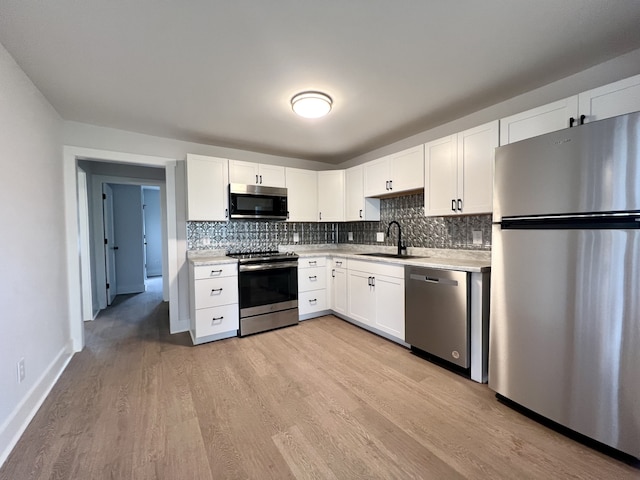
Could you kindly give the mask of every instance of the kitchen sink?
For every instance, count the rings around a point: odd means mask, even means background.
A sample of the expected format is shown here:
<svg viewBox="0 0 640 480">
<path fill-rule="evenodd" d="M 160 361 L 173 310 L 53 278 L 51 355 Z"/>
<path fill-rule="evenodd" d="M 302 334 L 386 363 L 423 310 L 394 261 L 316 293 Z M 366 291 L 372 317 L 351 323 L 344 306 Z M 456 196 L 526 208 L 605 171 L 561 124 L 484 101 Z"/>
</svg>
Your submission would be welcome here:
<svg viewBox="0 0 640 480">
<path fill-rule="evenodd" d="M 358 255 L 375 257 L 405 259 L 420 258 L 429 258 L 425 256 L 411 255 L 400 255 L 392 253 L 363 253 Z"/>
</svg>

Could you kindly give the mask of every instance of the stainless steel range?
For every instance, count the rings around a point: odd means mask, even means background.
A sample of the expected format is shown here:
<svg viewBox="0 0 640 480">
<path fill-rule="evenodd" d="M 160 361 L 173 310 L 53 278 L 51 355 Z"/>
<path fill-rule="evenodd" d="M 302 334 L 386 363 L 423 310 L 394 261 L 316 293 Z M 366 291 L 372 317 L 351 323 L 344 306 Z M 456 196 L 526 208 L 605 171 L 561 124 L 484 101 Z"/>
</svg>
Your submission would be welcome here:
<svg viewBox="0 0 640 480">
<path fill-rule="evenodd" d="M 239 289 L 240 323 L 239 335 L 243 336 L 286 326 L 294 325 L 299 322 L 297 273 L 298 255 L 291 253 L 269 252 L 253 252 L 251 253 L 233 253 L 228 255 L 239 260 Z"/>
</svg>

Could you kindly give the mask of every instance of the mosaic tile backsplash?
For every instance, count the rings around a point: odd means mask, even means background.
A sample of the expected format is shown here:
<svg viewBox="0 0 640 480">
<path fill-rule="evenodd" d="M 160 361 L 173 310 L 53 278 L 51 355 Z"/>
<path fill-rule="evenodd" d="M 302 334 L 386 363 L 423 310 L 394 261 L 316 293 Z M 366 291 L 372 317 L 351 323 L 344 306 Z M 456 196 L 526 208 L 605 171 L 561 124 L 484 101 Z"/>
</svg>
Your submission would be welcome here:
<svg viewBox="0 0 640 480">
<path fill-rule="evenodd" d="M 383 242 L 376 242 L 376 232 L 385 232 L 390 221 L 395 220 L 399 222 L 402 228 L 402 236 L 408 247 L 486 250 L 491 250 L 491 215 L 483 215 L 448 217 L 424 217 L 424 197 L 423 193 L 381 200 L 381 221 L 375 222 L 317 223 L 252 221 L 208 222 L 187 222 L 187 241 L 189 250 L 223 249 L 232 252 L 240 252 L 277 250 L 279 245 L 294 244 L 294 234 L 298 234 L 298 244 L 321 244 L 338 243 L 384 245 L 397 245 L 397 228 L 394 224 L 390 237 Z M 473 231 L 481 231 L 482 245 L 473 245 Z M 349 231 L 353 233 L 353 241 L 348 240 Z"/>
</svg>

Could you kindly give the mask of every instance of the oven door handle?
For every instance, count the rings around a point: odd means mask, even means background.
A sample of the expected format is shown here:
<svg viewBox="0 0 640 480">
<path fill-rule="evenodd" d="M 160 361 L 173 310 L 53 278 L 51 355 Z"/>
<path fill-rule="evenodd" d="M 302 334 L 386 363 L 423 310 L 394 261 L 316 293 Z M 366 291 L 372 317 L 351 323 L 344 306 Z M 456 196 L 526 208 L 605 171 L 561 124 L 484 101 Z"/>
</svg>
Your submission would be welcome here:
<svg viewBox="0 0 640 480">
<path fill-rule="evenodd" d="M 254 271 L 265 270 L 270 270 L 290 268 L 297 268 L 298 264 L 296 260 L 295 262 L 284 262 L 264 263 L 241 265 L 239 267 L 240 272 Z"/>
</svg>

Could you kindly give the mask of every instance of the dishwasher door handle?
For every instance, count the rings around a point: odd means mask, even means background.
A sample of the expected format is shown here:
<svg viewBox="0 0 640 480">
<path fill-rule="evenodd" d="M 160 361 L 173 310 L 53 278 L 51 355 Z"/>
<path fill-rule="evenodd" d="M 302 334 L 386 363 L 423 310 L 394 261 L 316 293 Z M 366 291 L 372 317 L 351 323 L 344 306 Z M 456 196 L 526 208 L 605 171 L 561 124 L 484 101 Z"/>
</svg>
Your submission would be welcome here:
<svg viewBox="0 0 640 480">
<path fill-rule="evenodd" d="M 459 281 L 445 278 L 432 277 L 423 275 L 411 274 L 410 279 L 424 282 L 428 283 L 432 283 L 451 286 L 458 286 L 458 282 Z"/>
</svg>

